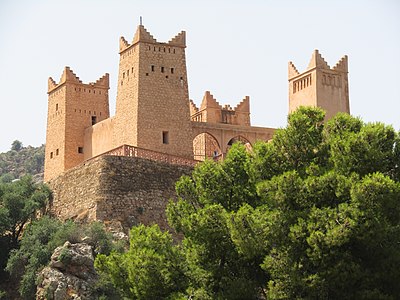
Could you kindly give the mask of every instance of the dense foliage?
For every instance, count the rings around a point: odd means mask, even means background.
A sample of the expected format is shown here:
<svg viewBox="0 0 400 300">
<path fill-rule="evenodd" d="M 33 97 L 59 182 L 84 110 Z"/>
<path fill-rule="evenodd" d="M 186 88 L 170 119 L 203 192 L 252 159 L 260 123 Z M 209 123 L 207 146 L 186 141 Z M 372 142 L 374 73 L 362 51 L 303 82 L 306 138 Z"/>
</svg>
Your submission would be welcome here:
<svg viewBox="0 0 400 300">
<path fill-rule="evenodd" d="M 63 245 L 65 241 L 69 241 L 73 243 L 81 242 L 84 237 L 86 242 L 94 248 L 94 254 L 110 254 L 111 250 L 117 251 L 120 250 L 113 242 L 111 234 L 106 232 L 102 224 L 95 222 L 89 225 L 80 225 L 70 221 L 64 222 L 45 216 L 28 225 L 24 231 L 19 248 L 12 250 L 7 265 L 6 269 L 15 280 L 19 282 L 19 293 L 23 299 L 35 299 L 36 287 L 38 279 L 38 272 L 49 263 L 52 254 L 56 247 Z M 102 294 L 106 292 L 104 288 L 100 287 L 93 287 L 95 292 Z"/>
<path fill-rule="evenodd" d="M 128 253 L 99 256 L 96 262 L 97 269 L 110 280 L 129 299 L 162 299 L 167 298 L 224 299 L 395 299 L 400 293 L 400 197 L 400 136 L 391 127 L 378 123 L 366 124 L 356 118 L 341 113 L 325 124 L 323 111 L 315 108 L 302 108 L 289 116 L 287 128 L 278 130 L 270 143 L 257 143 L 250 154 L 239 144 L 234 145 L 225 160 L 220 163 L 208 161 L 197 166 L 191 177 L 184 176 L 176 185 L 178 200 L 169 204 L 167 211 L 170 226 L 183 236 L 183 241 L 173 244 L 169 233 L 162 233 L 156 226 L 148 228 L 142 226 L 132 229 Z"/>
<path fill-rule="evenodd" d="M 5 266 L 11 250 L 19 247 L 22 234 L 25 226 L 45 213 L 46 207 L 51 197 L 51 193 L 47 186 L 43 184 L 38 184 L 33 181 L 32 177 L 25 176 L 18 180 L 8 183 L 0 183 L 0 282 L 3 283 L 7 280 L 7 275 L 3 270 Z"/>
<path fill-rule="evenodd" d="M 20 141 L 16 140 L 11 144 L 11 150 L 4 153 L 0 153 L 0 182 L 6 183 L 19 178 L 23 177 L 25 175 L 30 175 L 34 177 L 35 181 L 39 181 L 43 179 L 44 165 L 45 146 L 35 147 L 30 146 L 24 147 Z"/>
</svg>

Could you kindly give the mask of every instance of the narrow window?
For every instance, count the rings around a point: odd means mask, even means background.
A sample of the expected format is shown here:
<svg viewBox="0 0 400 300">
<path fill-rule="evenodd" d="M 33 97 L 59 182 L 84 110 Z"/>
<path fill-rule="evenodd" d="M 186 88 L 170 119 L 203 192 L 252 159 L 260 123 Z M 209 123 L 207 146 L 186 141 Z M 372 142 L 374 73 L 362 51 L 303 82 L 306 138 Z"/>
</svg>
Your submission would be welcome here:
<svg viewBox="0 0 400 300">
<path fill-rule="evenodd" d="M 161 72 L 164 73 L 164 67 L 161 67 Z"/>
<path fill-rule="evenodd" d="M 53 156 L 53 152 L 50 153 L 50 157 L 52 160 Z"/>
<path fill-rule="evenodd" d="M 130 70 L 128 68 L 127 72 L 127 76 L 129 76 L 129 72 Z"/>
<path fill-rule="evenodd" d="M 60 155 L 59 154 L 59 149 L 56 149 L 56 156 Z"/>
<path fill-rule="evenodd" d="M 123 72 L 123 80 L 125 77 L 125 72 Z"/>
<path fill-rule="evenodd" d="M 58 102 L 56 105 L 56 111 L 58 111 Z"/>
<path fill-rule="evenodd" d="M 97 117 L 96 116 L 92 116 L 91 118 L 92 124 L 93 125 L 97 123 Z"/>
<path fill-rule="evenodd" d="M 83 152 L 83 147 L 78 147 L 78 153 L 82 154 Z"/>
<path fill-rule="evenodd" d="M 168 144 L 169 142 L 169 136 L 168 131 L 163 131 L 162 134 L 163 144 Z"/>
<path fill-rule="evenodd" d="M 154 72 L 155 70 L 155 66 L 153 64 L 151 67 L 151 71 Z"/>
<path fill-rule="evenodd" d="M 174 74 L 174 68 L 171 68 L 171 74 Z"/>
</svg>

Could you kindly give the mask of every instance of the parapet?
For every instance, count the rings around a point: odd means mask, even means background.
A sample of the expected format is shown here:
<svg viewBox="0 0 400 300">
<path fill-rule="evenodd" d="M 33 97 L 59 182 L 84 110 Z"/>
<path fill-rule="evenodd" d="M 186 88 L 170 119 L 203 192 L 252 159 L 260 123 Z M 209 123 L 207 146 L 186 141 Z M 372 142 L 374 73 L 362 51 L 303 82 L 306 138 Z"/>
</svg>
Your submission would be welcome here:
<svg viewBox="0 0 400 300">
<path fill-rule="evenodd" d="M 211 91 L 206 91 L 199 109 L 198 109 L 192 100 L 189 101 L 191 116 L 192 121 L 200 122 L 219 123 L 223 123 L 235 125 L 250 125 L 250 100 L 248 95 L 234 108 L 227 104 L 223 106 L 218 102 L 210 92 Z"/>
<path fill-rule="evenodd" d="M 154 44 L 160 44 L 186 48 L 186 35 L 185 31 L 182 31 L 174 37 L 168 42 L 166 43 L 158 42 L 146 29 L 143 25 L 138 25 L 137 29 L 131 44 L 130 45 L 124 37 L 120 37 L 120 53 L 124 52 L 125 50 L 138 43 L 141 42 L 149 43 Z"/>
<path fill-rule="evenodd" d="M 70 82 L 70 83 L 79 84 L 83 84 L 81 80 L 79 78 L 70 68 L 71 67 L 66 66 L 63 71 L 62 75 L 58 84 L 50 77 L 49 76 L 48 83 L 48 94 L 49 94 L 58 87 L 65 83 Z M 88 85 L 95 87 L 98 87 L 109 88 L 109 75 L 110 74 L 106 73 L 105 74 L 95 82 L 88 83 Z"/>
<path fill-rule="evenodd" d="M 316 48 L 313 52 L 311 59 L 305 72 L 315 69 L 315 68 L 320 69 L 339 71 L 344 72 L 348 72 L 348 59 L 347 55 L 343 56 L 332 69 L 321 55 L 317 49 Z M 297 69 L 293 63 L 293 62 L 289 61 L 288 66 L 288 74 L 289 80 L 292 78 L 302 74 Z"/>
</svg>

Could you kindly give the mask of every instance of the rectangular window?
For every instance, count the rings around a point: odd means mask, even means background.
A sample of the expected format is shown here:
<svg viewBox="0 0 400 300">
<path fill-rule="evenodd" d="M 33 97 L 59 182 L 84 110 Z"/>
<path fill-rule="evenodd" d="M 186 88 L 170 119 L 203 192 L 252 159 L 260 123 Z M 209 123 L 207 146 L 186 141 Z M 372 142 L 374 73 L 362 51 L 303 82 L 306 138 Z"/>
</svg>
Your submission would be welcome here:
<svg viewBox="0 0 400 300">
<path fill-rule="evenodd" d="M 97 117 L 95 116 L 91 116 L 92 124 L 93 125 L 97 123 Z"/>
<path fill-rule="evenodd" d="M 53 156 L 53 152 L 50 153 L 50 157 L 52 160 Z"/>
<path fill-rule="evenodd" d="M 83 152 L 83 147 L 78 147 L 78 153 L 82 154 Z"/>
<path fill-rule="evenodd" d="M 155 66 L 153 64 L 151 67 L 151 71 L 154 72 L 155 70 Z"/>
<path fill-rule="evenodd" d="M 59 149 L 56 149 L 56 156 L 60 155 L 59 154 Z"/>
<path fill-rule="evenodd" d="M 56 111 L 58 111 L 58 104 L 56 104 Z"/>
<path fill-rule="evenodd" d="M 174 68 L 171 68 L 171 74 L 174 74 Z"/>
<path fill-rule="evenodd" d="M 169 136 L 168 131 L 163 131 L 162 134 L 163 144 L 169 144 Z"/>
<path fill-rule="evenodd" d="M 164 67 L 161 67 L 161 72 L 164 73 Z"/>
</svg>

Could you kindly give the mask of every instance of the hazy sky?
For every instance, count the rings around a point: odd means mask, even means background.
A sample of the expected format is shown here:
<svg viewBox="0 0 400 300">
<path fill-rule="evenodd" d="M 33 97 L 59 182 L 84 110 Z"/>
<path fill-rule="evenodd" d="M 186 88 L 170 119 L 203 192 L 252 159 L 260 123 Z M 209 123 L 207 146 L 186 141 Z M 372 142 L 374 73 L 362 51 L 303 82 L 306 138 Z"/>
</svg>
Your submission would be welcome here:
<svg viewBox="0 0 400 300">
<path fill-rule="evenodd" d="M 50 75 L 58 82 L 65 65 L 69 66 L 85 83 L 95 81 L 108 71 L 111 77 L 110 102 L 113 114 L 115 104 L 118 63 L 119 37 L 123 36 L 131 43 L 141 15 L 145 27 L 158 41 L 166 42 L 183 29 L 187 32 L 187 62 L 190 98 L 199 104 L 205 91 L 209 90 L 220 103 L 235 106 L 248 94 L 251 102 L 251 119 L 253 125 L 271 127 L 284 127 L 286 123 L 288 100 L 287 62 L 292 60 L 299 71 L 305 70 L 314 49 L 318 49 L 331 67 L 346 53 L 349 57 L 349 84 L 351 113 L 367 121 L 380 121 L 394 126 L 396 130 L 400 130 L 400 0 L 354 1 L 274 1 L 258 0 L 197 1 L 81 0 L 41 0 L 31 1 L 0 0 L 0 152 L 9 150 L 12 141 L 18 139 L 25 145 L 37 146 L 45 142 L 47 110 L 47 80 Z"/>
</svg>

